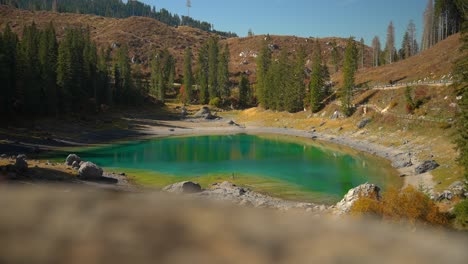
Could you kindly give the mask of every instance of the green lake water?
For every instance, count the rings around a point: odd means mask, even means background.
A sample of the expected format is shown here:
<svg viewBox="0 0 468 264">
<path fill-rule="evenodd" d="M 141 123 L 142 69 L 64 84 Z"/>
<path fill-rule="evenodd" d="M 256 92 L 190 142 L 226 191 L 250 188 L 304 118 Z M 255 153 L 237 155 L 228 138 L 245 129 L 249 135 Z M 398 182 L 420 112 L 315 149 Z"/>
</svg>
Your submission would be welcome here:
<svg viewBox="0 0 468 264">
<path fill-rule="evenodd" d="M 365 182 L 370 182 L 386 188 L 390 186 L 401 187 L 401 181 L 392 168 L 384 161 L 362 153 L 315 143 L 311 140 L 290 138 L 282 136 L 265 136 L 239 134 L 237 135 L 219 135 L 160 138 L 86 149 L 76 152 L 82 159 L 91 161 L 111 171 L 119 172 L 124 171 L 134 176 L 137 183 L 162 187 L 167 184 L 187 180 L 197 181 L 206 187 L 210 183 L 227 180 L 250 187 L 254 190 L 289 199 L 326 203 L 333 203 L 341 199 L 348 190 Z"/>
</svg>

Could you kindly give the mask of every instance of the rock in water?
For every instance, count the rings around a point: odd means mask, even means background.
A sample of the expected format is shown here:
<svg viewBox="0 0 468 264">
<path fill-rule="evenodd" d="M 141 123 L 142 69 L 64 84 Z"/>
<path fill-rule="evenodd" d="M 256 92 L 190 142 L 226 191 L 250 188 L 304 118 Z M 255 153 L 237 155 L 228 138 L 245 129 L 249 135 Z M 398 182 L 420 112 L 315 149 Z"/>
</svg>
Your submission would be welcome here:
<svg viewBox="0 0 468 264">
<path fill-rule="evenodd" d="M 435 169 L 440 166 L 436 161 L 432 160 L 428 160 L 426 161 L 425 161 L 417 167 L 416 167 L 415 171 L 417 174 L 421 174 L 426 172 L 431 171 Z"/>
<path fill-rule="evenodd" d="M 78 171 L 79 173 L 79 177 L 82 179 L 86 179 L 90 180 L 97 179 L 101 178 L 103 174 L 103 170 L 95 164 L 91 162 L 86 162 L 82 163 Z"/>
<path fill-rule="evenodd" d="M 185 182 L 176 183 L 165 187 L 163 190 L 164 191 L 171 193 L 197 193 L 202 191 L 201 186 L 197 183 L 192 182 L 188 181 L 183 181 Z"/>
<path fill-rule="evenodd" d="M 75 154 L 71 154 L 67 156 L 66 161 L 66 165 L 71 166 L 72 166 L 75 161 L 79 164 L 80 164 L 81 160 L 81 158 Z"/>
<path fill-rule="evenodd" d="M 26 156 L 24 155 L 18 155 L 16 158 L 15 165 L 14 165 L 17 172 L 22 173 L 26 172 L 28 168 L 28 163 L 26 161 Z"/>
<path fill-rule="evenodd" d="M 376 199 L 380 199 L 380 191 L 381 189 L 377 186 L 373 184 L 366 183 L 348 191 L 342 200 L 335 205 L 335 209 L 336 209 L 338 214 L 345 214 L 349 212 L 354 204 L 358 199 L 362 197 L 366 197 Z"/>
</svg>

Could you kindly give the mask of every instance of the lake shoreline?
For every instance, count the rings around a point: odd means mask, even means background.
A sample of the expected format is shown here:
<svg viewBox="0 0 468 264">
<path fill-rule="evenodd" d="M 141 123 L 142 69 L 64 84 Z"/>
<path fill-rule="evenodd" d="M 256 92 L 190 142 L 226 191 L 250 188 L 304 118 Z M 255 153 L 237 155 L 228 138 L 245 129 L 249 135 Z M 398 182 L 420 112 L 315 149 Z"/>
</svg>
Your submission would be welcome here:
<svg viewBox="0 0 468 264">
<path fill-rule="evenodd" d="M 216 121 L 201 121 L 193 121 L 196 125 L 189 127 L 170 129 L 163 126 L 148 126 L 143 131 L 147 135 L 141 138 L 147 138 L 177 136 L 204 135 L 221 134 L 237 134 L 241 133 L 250 134 L 271 134 L 282 135 L 314 140 L 318 142 L 330 143 L 334 145 L 343 146 L 382 158 L 390 162 L 394 168 L 403 179 L 404 183 L 404 187 L 411 185 L 424 188 L 430 190 L 434 189 L 435 183 L 432 179 L 432 175 L 428 172 L 419 175 L 415 173 L 415 167 L 420 164 L 420 161 L 413 157 L 411 157 L 412 166 L 402 168 L 398 168 L 393 165 L 405 160 L 407 153 L 402 152 L 396 148 L 388 147 L 374 143 L 363 141 L 359 141 L 344 135 L 335 135 L 326 133 L 314 132 L 289 128 L 266 127 L 260 126 L 250 126 L 246 127 L 225 125 L 226 120 Z"/>
<path fill-rule="evenodd" d="M 327 132 L 308 131 L 290 128 L 269 127 L 252 125 L 242 126 L 235 124 L 227 124 L 230 118 L 226 117 L 219 120 L 183 119 L 161 120 L 156 117 L 148 118 L 149 117 L 137 118 L 127 118 L 131 122 L 144 124 L 137 127 L 130 126 L 126 129 L 120 129 L 97 131 L 87 127 L 76 137 L 71 136 L 76 132 L 66 130 L 66 134 L 51 139 L 33 140 L 31 136 L 19 139 L 14 136 L 1 146 L 12 150 L 7 152 L 19 154 L 28 152 L 34 154 L 35 149 L 46 150 L 73 151 L 73 148 L 89 147 L 136 140 L 143 140 L 158 137 L 199 135 L 226 134 L 237 134 L 241 133 L 252 134 L 274 134 L 302 138 L 339 146 L 343 146 L 388 160 L 392 165 L 408 159 L 408 154 L 395 147 L 388 147 L 372 142 L 358 140 L 346 135 L 339 135 Z M 430 172 L 417 175 L 414 168 L 421 163 L 413 157 L 411 157 L 412 166 L 401 168 L 392 167 L 403 177 L 404 186 L 412 185 L 416 187 L 423 187 L 427 190 L 432 190 L 435 185 Z M 46 132 L 51 130 L 46 127 L 41 129 Z M 235 116 L 231 119 L 236 120 Z"/>
</svg>

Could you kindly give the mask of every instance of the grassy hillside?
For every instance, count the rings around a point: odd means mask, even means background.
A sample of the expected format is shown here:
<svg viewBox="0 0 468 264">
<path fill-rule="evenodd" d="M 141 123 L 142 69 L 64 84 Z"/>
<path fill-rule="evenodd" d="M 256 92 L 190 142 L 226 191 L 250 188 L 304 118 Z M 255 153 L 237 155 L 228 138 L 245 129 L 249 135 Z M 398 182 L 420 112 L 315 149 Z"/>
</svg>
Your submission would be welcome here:
<svg viewBox="0 0 468 264">
<path fill-rule="evenodd" d="M 377 84 L 388 84 L 391 79 L 393 81 L 398 80 L 405 82 L 423 80 L 429 80 L 450 79 L 449 75 L 452 71 L 454 61 L 462 56 L 459 50 L 461 46 L 460 39 L 460 34 L 455 34 L 433 46 L 433 47 L 405 60 L 402 60 L 395 63 L 378 67 L 360 69 L 356 76 L 356 84 L 372 85 Z M 332 76 L 333 81 L 341 82 L 342 78 L 342 73 L 340 72 Z"/>
</svg>

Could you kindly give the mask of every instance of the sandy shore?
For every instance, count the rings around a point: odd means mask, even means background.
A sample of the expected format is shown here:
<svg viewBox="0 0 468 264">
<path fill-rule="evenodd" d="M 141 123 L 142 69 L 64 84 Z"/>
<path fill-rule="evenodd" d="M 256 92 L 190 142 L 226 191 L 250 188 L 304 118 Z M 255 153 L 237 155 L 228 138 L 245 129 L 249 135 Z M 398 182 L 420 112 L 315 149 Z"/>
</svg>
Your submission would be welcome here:
<svg viewBox="0 0 468 264">
<path fill-rule="evenodd" d="M 402 157 L 406 157 L 408 153 L 403 152 L 395 148 L 385 146 L 363 140 L 357 140 L 348 136 L 342 135 L 335 135 L 287 128 L 249 126 L 245 127 L 227 124 L 228 120 L 224 119 L 217 121 L 208 121 L 192 119 L 185 121 L 167 121 L 163 122 L 158 126 L 146 126 L 143 130 L 148 137 L 163 136 L 197 135 L 242 133 L 255 134 L 274 134 L 298 137 L 346 146 L 356 150 L 361 151 L 386 159 L 394 164 L 402 160 Z M 430 173 L 431 172 L 417 175 L 415 172 L 415 167 L 420 164 L 420 161 L 411 156 L 412 166 L 404 168 L 395 168 L 403 178 L 405 186 L 412 185 L 416 187 L 421 186 L 430 190 L 434 188 L 435 184 Z M 167 127 L 174 127 L 169 129 Z"/>
</svg>

